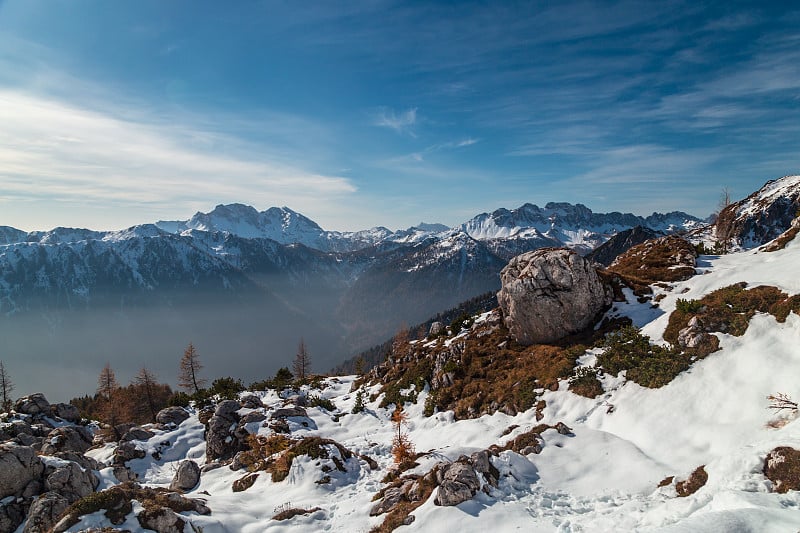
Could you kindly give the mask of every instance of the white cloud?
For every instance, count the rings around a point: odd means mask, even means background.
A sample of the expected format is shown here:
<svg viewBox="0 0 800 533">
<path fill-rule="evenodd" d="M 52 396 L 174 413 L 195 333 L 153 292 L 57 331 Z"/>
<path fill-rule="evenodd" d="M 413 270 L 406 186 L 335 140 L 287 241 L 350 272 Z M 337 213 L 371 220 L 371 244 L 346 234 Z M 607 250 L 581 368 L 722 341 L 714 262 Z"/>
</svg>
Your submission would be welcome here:
<svg viewBox="0 0 800 533">
<path fill-rule="evenodd" d="M 238 139 L 184 124 L 159 123 L 146 116 L 137 116 L 129 110 L 114 112 L 89 110 L 70 103 L 11 90 L 0 90 L 0 202 L 25 201 L 67 202 L 82 206 L 107 208 L 114 205 L 169 206 L 172 211 L 186 205 L 207 205 L 224 201 L 242 201 L 260 205 L 320 203 L 338 195 L 349 195 L 357 190 L 348 178 L 315 172 L 288 162 L 279 154 L 262 153 L 270 147 L 259 146 L 258 152 Z"/>
<path fill-rule="evenodd" d="M 417 122 L 417 108 L 411 108 L 403 112 L 398 113 L 391 109 L 381 109 L 376 116 L 374 124 L 377 126 L 390 128 L 400 133 L 405 133 L 415 137 L 414 133 L 411 129 Z"/>
</svg>

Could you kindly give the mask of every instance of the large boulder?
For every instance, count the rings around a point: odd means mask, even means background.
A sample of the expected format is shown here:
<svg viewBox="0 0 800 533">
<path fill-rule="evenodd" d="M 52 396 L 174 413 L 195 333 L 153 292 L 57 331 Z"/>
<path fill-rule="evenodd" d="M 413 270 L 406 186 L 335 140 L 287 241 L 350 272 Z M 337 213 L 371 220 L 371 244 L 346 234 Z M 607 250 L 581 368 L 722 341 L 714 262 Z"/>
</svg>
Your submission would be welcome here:
<svg viewBox="0 0 800 533">
<path fill-rule="evenodd" d="M 147 507 L 136 517 L 142 528 L 152 530 L 161 533 L 183 533 L 186 523 L 183 518 L 167 507 Z"/>
<path fill-rule="evenodd" d="M 47 492 L 35 500 L 28 513 L 27 521 L 22 533 L 48 533 L 69 506 L 69 502 L 67 498 L 55 492 Z"/>
<path fill-rule="evenodd" d="M 94 492 L 99 484 L 99 480 L 91 470 L 85 469 L 75 462 L 63 462 L 65 463 L 54 468 L 47 466 L 45 473 L 45 479 L 44 486 L 45 490 L 56 492 L 72 503 Z"/>
<path fill-rule="evenodd" d="M 21 493 L 29 483 L 41 477 L 45 467 L 33 448 L 25 446 L 20 446 L 14 443 L 7 442 L 0 444 L 0 499 Z"/>
<path fill-rule="evenodd" d="M 480 482 L 474 469 L 468 464 L 457 462 L 442 468 L 437 472 L 437 476 L 439 485 L 434 504 L 442 506 L 452 506 L 457 505 L 472 498 L 476 494 L 480 487 Z"/>
<path fill-rule="evenodd" d="M 41 452 L 45 455 L 54 455 L 59 452 L 77 452 L 82 454 L 92 446 L 93 437 L 87 429 L 81 426 L 65 426 L 55 429 L 50 432 L 45 439 L 42 445 Z"/>
<path fill-rule="evenodd" d="M 51 411 L 51 407 L 43 393 L 36 393 L 31 395 L 19 398 L 15 403 L 14 410 L 19 413 L 33 416 L 38 415 L 49 415 Z"/>
<path fill-rule="evenodd" d="M 514 257 L 501 272 L 502 287 L 498 295 L 498 302 L 503 311 L 506 325 L 515 341 L 525 345 L 551 342 L 589 327 L 599 313 L 610 303 L 610 298 L 594 267 L 574 251 L 558 248 L 545 248 Z"/>
<path fill-rule="evenodd" d="M 239 416 L 237 412 L 240 408 L 239 402 L 234 400 L 226 400 L 219 403 L 213 415 L 209 420 L 206 435 L 206 451 L 208 460 L 212 460 L 220 458 L 226 459 L 232 457 L 244 447 L 234 433 L 238 426 Z"/>
<path fill-rule="evenodd" d="M 13 501 L 0 502 L 0 532 L 8 532 L 15 531 L 25 518 L 24 503 L 8 498 Z"/>
<path fill-rule="evenodd" d="M 81 417 L 78 408 L 73 405 L 66 403 L 59 403 L 51 405 L 51 414 L 56 417 L 69 422 L 76 423 L 80 421 Z"/>
<path fill-rule="evenodd" d="M 170 490 L 186 492 L 194 488 L 200 480 L 200 469 L 196 462 L 189 460 L 181 462 L 170 484 Z"/>
<path fill-rule="evenodd" d="M 178 425 L 185 420 L 189 418 L 189 414 L 183 407 L 172 406 L 174 407 L 168 407 L 158 412 L 156 416 L 156 420 L 158 423 L 167 425 L 171 424 Z"/>
</svg>

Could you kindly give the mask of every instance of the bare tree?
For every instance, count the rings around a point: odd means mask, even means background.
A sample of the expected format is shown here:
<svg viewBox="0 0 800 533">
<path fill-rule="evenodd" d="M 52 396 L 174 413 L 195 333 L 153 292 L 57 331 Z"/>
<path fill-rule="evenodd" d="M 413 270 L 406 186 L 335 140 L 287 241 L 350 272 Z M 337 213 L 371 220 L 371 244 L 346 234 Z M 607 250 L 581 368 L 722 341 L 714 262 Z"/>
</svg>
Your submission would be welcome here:
<svg viewBox="0 0 800 533">
<path fill-rule="evenodd" d="M 152 422 L 156 422 L 156 415 L 158 411 L 157 398 L 156 400 L 158 383 L 156 376 L 150 371 L 146 367 L 142 367 L 137 375 L 133 378 L 133 384 L 140 389 L 141 395 L 135 399 L 137 406 L 137 410 L 141 413 L 145 411 Z"/>
<path fill-rule="evenodd" d="M 303 339 L 301 338 L 298 346 L 298 350 L 293 363 L 293 372 L 295 377 L 300 381 L 305 381 L 311 369 L 310 357 Z"/>
<path fill-rule="evenodd" d="M 196 350 L 190 341 L 180 362 L 180 370 L 178 379 L 178 383 L 181 388 L 198 393 L 205 384 L 206 380 L 199 377 L 199 371 L 203 368 Z"/>
<path fill-rule="evenodd" d="M 122 410 L 120 403 L 119 392 L 120 388 L 114 373 L 108 362 L 99 374 L 97 394 L 99 402 L 99 414 L 102 421 L 110 425 L 116 440 L 121 438 L 117 430 L 117 426 L 121 423 L 120 417 Z"/>
<path fill-rule="evenodd" d="M 0 361 L 0 408 L 4 412 L 10 411 L 12 406 L 11 393 L 14 389 L 14 385 L 9 375 L 4 366 L 4 362 Z"/>
</svg>

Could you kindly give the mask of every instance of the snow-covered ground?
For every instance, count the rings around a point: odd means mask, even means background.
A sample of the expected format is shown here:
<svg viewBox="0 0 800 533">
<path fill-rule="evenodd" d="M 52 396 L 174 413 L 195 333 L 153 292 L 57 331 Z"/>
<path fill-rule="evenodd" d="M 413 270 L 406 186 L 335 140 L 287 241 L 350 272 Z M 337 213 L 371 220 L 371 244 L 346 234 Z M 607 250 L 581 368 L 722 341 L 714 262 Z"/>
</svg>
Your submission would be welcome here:
<svg viewBox="0 0 800 533">
<path fill-rule="evenodd" d="M 800 317 L 793 314 L 782 325 L 769 315 L 758 314 L 742 338 L 720 334 L 721 350 L 698 362 L 665 387 L 649 390 L 619 377 L 603 376 L 605 394 L 591 400 L 569 392 L 565 381 L 558 391 L 545 392 L 544 421 L 536 421 L 534 409 L 512 417 L 501 413 L 470 420 L 455 420 L 452 411 L 423 416 L 426 392 L 421 393 L 417 404 L 405 406 L 410 419 L 407 431 L 417 450 L 431 452 L 413 472 L 423 474 L 439 461 L 451 460 L 508 440 L 538 424 L 564 422 L 573 430 L 570 436 L 546 429 L 542 453 L 523 456 L 507 450 L 491 460 L 500 472 L 499 486 L 455 507 L 437 507 L 431 498 L 413 512 L 415 520 L 401 531 L 453 531 L 600 532 L 609 531 L 728 532 L 797 532 L 800 528 L 800 493 L 775 494 L 762 472 L 765 455 L 776 446 L 800 447 L 800 421 L 768 409 L 767 395 L 782 392 L 800 398 Z M 335 403 L 339 416 L 318 407 L 307 409 L 310 420 L 290 419 L 293 435 L 332 438 L 354 452 L 375 458 L 380 468 L 373 470 L 357 456 L 345 462 L 346 472 L 331 471 L 329 484 L 316 484 L 323 474 L 316 461 L 303 456 L 295 460 L 286 480 L 275 483 L 264 472 L 247 491 L 234 493 L 230 485 L 246 473 L 223 467 L 203 474 L 200 484 L 187 495 L 205 499 L 213 514 L 206 516 L 188 514 L 188 520 L 202 532 L 325 531 L 366 532 L 383 521 L 383 516 L 369 517 L 373 496 L 385 485 L 380 482 L 392 467 L 390 409 L 378 408 L 379 398 L 362 413 L 350 414 L 357 395 L 350 390 L 354 377 L 331 378 L 321 395 Z M 698 298 L 718 288 L 738 282 L 775 285 L 792 295 L 800 292 L 800 242 L 792 242 L 783 250 L 771 253 L 754 251 L 700 259 L 700 274 L 687 281 L 675 283 L 656 308 L 634 302 L 617 306 L 617 312 L 632 315 L 645 333 L 659 342 L 677 298 Z M 161 433 L 144 444 L 149 452 L 162 449 L 159 461 L 149 456 L 128 463 L 145 484 L 167 487 L 181 459 L 190 458 L 205 463 L 203 427 L 194 415 L 176 429 Z M 668 475 L 682 481 L 701 464 L 709 475 L 706 485 L 689 497 L 677 497 L 674 484 L 656 487 Z M 271 516 L 286 507 L 321 508 L 315 513 L 275 522 Z M 274 391 L 260 394 L 268 412 L 284 403 Z M 90 524 L 103 524 L 99 513 L 69 530 L 74 532 Z M 89 452 L 98 460 L 110 460 L 111 447 Z M 139 525 L 133 517 L 120 527 L 137 532 Z M 272 431 L 256 423 L 251 429 L 265 435 Z M 580 364 L 592 364 L 594 355 L 586 354 Z M 104 470 L 104 484 L 114 478 Z M 519 426 L 506 436 L 502 434 L 512 425 Z"/>
</svg>

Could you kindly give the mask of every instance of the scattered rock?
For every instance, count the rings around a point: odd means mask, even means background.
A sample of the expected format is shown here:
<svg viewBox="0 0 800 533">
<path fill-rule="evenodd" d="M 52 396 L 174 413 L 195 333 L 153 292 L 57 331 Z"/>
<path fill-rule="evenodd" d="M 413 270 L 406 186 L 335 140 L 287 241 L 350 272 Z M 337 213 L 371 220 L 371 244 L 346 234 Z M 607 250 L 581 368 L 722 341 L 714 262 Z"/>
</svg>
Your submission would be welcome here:
<svg viewBox="0 0 800 533">
<path fill-rule="evenodd" d="M 443 323 L 436 321 L 431 324 L 429 331 L 428 337 L 435 337 L 441 334 L 444 329 Z"/>
<path fill-rule="evenodd" d="M 524 345 L 552 342 L 590 326 L 599 313 L 610 303 L 610 297 L 593 266 L 574 251 L 566 249 L 545 248 L 514 257 L 501 272 L 502 287 L 497 297 L 505 317 L 505 323 L 512 337 L 519 343 Z"/>
<path fill-rule="evenodd" d="M 55 429 L 49 432 L 42 445 L 41 452 L 45 455 L 54 455 L 60 452 L 75 452 L 82 454 L 92 446 L 93 438 L 92 434 L 84 427 L 80 426 L 65 426 Z"/>
<path fill-rule="evenodd" d="M 232 487 L 233 492 L 241 492 L 246 490 L 250 488 L 255 482 L 259 475 L 258 473 L 250 473 L 238 479 L 233 482 Z"/>
<path fill-rule="evenodd" d="M 563 435 L 572 435 L 572 429 L 562 422 L 558 422 L 555 426 L 556 431 L 560 434 Z"/>
<path fill-rule="evenodd" d="M 399 487 L 393 487 L 387 488 L 384 492 L 383 498 L 374 505 L 370 511 L 370 516 L 377 516 L 389 511 L 403 499 L 404 492 L 402 487 L 398 486 Z"/>
<path fill-rule="evenodd" d="M 43 393 L 36 393 L 31 395 L 22 397 L 17 400 L 14 406 L 14 410 L 19 413 L 33 416 L 38 415 L 46 415 L 50 414 L 50 405 Z"/>
<path fill-rule="evenodd" d="M 800 450 L 789 447 L 778 447 L 769 452 L 765 459 L 763 471 L 764 475 L 773 483 L 775 491 L 779 493 L 785 493 L 791 490 L 800 490 Z"/>
<path fill-rule="evenodd" d="M 297 406 L 291 406 L 277 409 L 271 413 L 271 418 L 273 419 L 291 417 L 307 417 L 307 412 L 303 407 Z"/>
<path fill-rule="evenodd" d="M 44 470 L 44 466 L 33 448 L 8 442 L 0 444 L 0 499 L 21 493 L 30 482 L 39 478 Z"/>
<path fill-rule="evenodd" d="M 122 465 L 114 465 L 112 470 L 115 478 L 122 483 L 136 481 L 137 478 L 135 473 L 131 469 L 126 466 Z"/>
<path fill-rule="evenodd" d="M 85 470 L 81 466 L 74 462 L 69 462 L 64 465 L 57 467 L 50 472 L 51 467 L 46 467 L 44 485 L 45 490 L 56 492 L 72 503 L 94 492 L 99 484 L 99 480 L 91 470 Z"/>
<path fill-rule="evenodd" d="M 52 415 L 68 422 L 76 423 L 81 420 L 80 414 L 78 408 L 70 404 L 64 403 L 59 403 L 51 405 L 51 413 Z"/>
<path fill-rule="evenodd" d="M 10 501 L 6 503 L 0 502 L 0 531 L 5 532 L 10 532 L 15 531 L 25 518 L 24 508 L 21 502 L 14 501 Z"/>
<path fill-rule="evenodd" d="M 31 506 L 27 516 L 27 521 L 22 533 L 47 533 L 59 519 L 69 506 L 69 502 L 67 498 L 55 492 L 47 492 L 35 500 Z"/>
<path fill-rule="evenodd" d="M 156 421 L 161 424 L 168 425 L 173 424 L 177 426 L 178 425 L 185 420 L 189 418 L 189 413 L 181 407 L 174 406 L 172 407 L 168 407 L 158 412 L 156 416 Z"/>
<path fill-rule="evenodd" d="M 134 459 L 140 459 L 146 457 L 146 452 L 136 447 L 136 445 L 131 441 L 127 441 L 119 444 L 114 453 L 114 458 L 113 460 L 114 464 L 123 464 L 128 461 Z"/>
<path fill-rule="evenodd" d="M 259 409 L 264 407 L 263 403 L 259 397 L 253 394 L 249 394 L 240 398 L 240 406 L 244 408 L 253 409 Z"/>
<path fill-rule="evenodd" d="M 226 400 L 219 403 L 213 415 L 209 420 L 206 435 L 206 453 L 209 460 L 220 458 L 230 458 L 237 452 L 245 448 L 242 443 L 234 433 L 238 426 L 239 416 L 237 412 L 240 408 L 239 402 L 234 400 Z"/>
<path fill-rule="evenodd" d="M 144 429 L 138 426 L 134 426 L 126 431 L 123 435 L 121 439 L 123 441 L 144 441 L 149 439 L 155 435 L 153 432 Z"/>
<path fill-rule="evenodd" d="M 437 479 L 439 483 L 437 494 L 434 500 L 434 505 L 447 506 L 454 506 L 470 499 L 476 494 L 480 487 L 480 482 L 473 468 L 467 464 L 458 462 L 439 469 L 437 473 Z"/>
<path fill-rule="evenodd" d="M 193 489 L 198 483 L 200 479 L 200 469 L 196 462 L 189 460 L 184 460 L 180 465 L 174 476 L 170 485 L 170 490 L 177 490 L 183 492 Z"/>
<path fill-rule="evenodd" d="M 243 425 L 251 423 L 257 423 L 262 422 L 266 420 L 266 416 L 262 413 L 258 411 L 253 411 L 246 414 L 240 421 L 240 425 Z"/>
<path fill-rule="evenodd" d="M 163 507 L 146 507 L 137 517 L 138 522 L 143 528 L 153 530 L 159 533 L 183 533 L 186 524 L 185 520 L 169 508 Z"/>
</svg>

